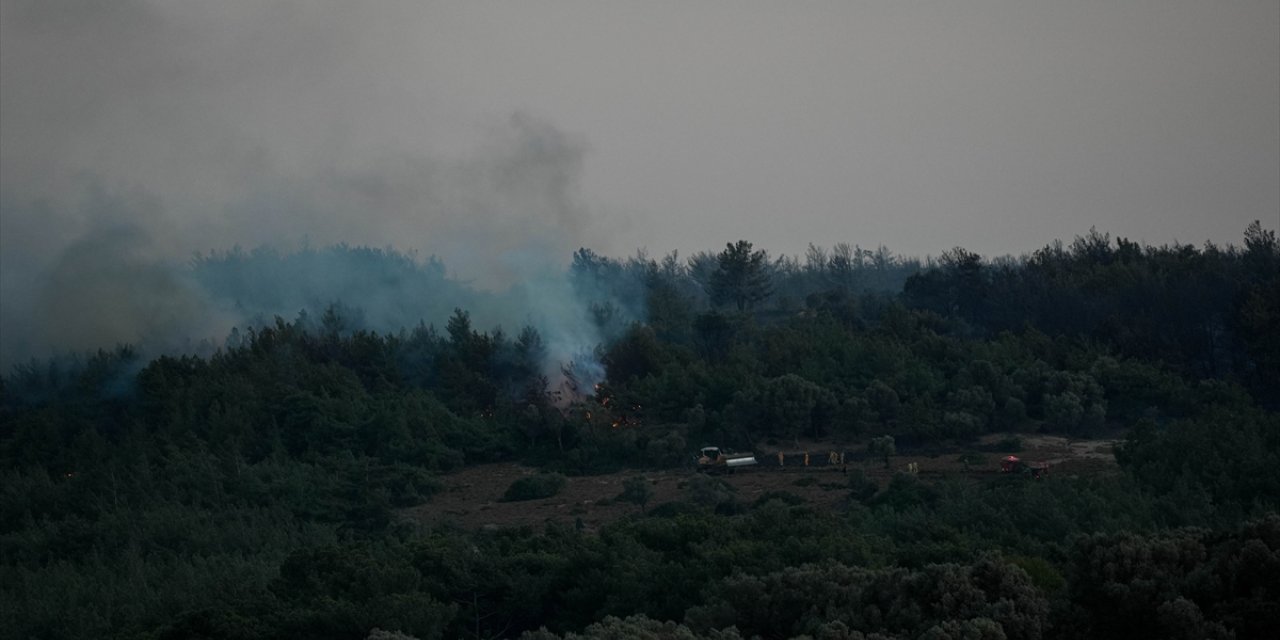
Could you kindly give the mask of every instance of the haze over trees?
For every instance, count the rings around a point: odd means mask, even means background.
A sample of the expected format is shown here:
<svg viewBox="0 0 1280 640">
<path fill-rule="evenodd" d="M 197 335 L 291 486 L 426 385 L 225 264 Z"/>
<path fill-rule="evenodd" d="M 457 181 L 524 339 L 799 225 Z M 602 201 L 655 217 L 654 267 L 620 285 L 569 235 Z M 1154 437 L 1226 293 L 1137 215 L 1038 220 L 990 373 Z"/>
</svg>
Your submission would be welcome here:
<svg viewBox="0 0 1280 640">
<path fill-rule="evenodd" d="M 789 638 L 1265 638 L 1280 626 L 1280 385 L 1280 249 L 1274 232 L 1254 223 L 1239 246 L 1143 246 L 1094 231 L 1019 258 L 991 260 L 958 248 L 923 262 L 848 245 L 810 249 L 803 262 L 737 241 L 718 253 L 614 259 L 580 249 L 567 272 L 571 319 L 530 311 L 528 323 L 497 327 L 477 317 L 524 298 L 477 293 L 445 278 L 441 268 L 392 252 L 339 246 L 299 255 L 233 252 L 197 258 L 190 270 L 214 299 L 290 307 L 239 328 L 220 346 L 149 357 L 130 345 L 17 366 L 0 378 L 0 623 L 12 637 L 212 638 L 525 637 Z M 562 525 L 475 531 L 408 521 L 404 509 L 431 502 L 450 469 L 513 460 L 545 470 L 512 488 L 511 500 L 556 494 L 568 477 L 627 469 L 679 469 L 704 442 L 746 450 L 766 441 L 885 442 L 878 452 L 951 451 L 994 433 L 1119 434 L 1118 471 L 1044 478 L 925 479 L 903 473 L 881 487 L 853 466 L 843 507 L 830 511 L 781 493 L 752 502 L 718 479 L 691 474 L 682 499 L 657 505 L 642 478 L 618 497 L 638 505 L 633 514 L 592 531 Z M 292 277 L 344 264 L 362 277 L 289 286 Z M 567 348 L 579 327 L 590 327 L 591 349 Z"/>
</svg>

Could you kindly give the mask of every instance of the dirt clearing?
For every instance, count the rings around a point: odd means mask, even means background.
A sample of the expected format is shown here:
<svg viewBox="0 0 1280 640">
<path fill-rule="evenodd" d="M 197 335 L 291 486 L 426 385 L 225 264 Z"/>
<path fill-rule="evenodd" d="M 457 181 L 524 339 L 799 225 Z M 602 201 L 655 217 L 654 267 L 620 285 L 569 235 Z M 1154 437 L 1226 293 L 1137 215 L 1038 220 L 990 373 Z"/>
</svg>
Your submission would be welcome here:
<svg viewBox="0 0 1280 640">
<path fill-rule="evenodd" d="M 540 526 L 549 521 L 595 529 L 608 522 L 640 512 L 639 506 L 615 500 L 627 479 L 639 475 L 650 481 L 654 493 L 646 508 L 689 498 L 685 485 L 695 471 L 676 469 L 646 472 L 629 470 L 612 474 L 569 478 L 564 490 L 552 498 L 515 502 L 501 502 L 502 493 L 518 478 L 539 473 L 537 469 L 511 463 L 476 465 L 440 477 L 445 487 L 427 503 L 404 511 L 407 517 L 423 523 L 451 522 L 466 528 Z M 908 470 L 912 464 L 923 479 L 937 479 L 950 476 L 979 480 L 999 474 L 999 458 L 1012 453 L 1027 461 L 1049 462 L 1051 476 L 1109 472 L 1116 467 L 1113 452 L 1119 440 L 1070 440 L 1059 436 L 1017 435 L 1018 446 L 998 447 L 1002 441 L 1014 445 L 1009 434 L 992 434 L 979 441 L 979 446 L 988 450 L 964 463 L 958 453 L 893 456 L 887 469 L 880 460 L 865 459 L 848 463 L 849 472 L 859 468 L 884 487 L 895 473 Z M 816 508 L 839 509 L 847 499 L 847 478 L 841 466 L 805 467 L 797 466 L 782 469 L 755 467 L 719 476 L 736 489 L 738 499 L 748 504 L 770 492 L 785 492 L 801 497 Z M 815 456 L 827 452 L 816 445 Z"/>
</svg>

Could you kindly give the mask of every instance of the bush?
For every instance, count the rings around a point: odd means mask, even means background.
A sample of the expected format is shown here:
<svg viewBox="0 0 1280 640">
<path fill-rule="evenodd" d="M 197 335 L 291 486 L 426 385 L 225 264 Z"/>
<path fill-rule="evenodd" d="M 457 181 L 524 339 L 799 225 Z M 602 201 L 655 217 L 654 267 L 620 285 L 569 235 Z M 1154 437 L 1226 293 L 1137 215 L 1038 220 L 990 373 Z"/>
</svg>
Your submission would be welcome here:
<svg viewBox="0 0 1280 640">
<path fill-rule="evenodd" d="M 521 478 L 512 483 L 502 497 L 502 501 L 520 501 L 540 499 L 551 497 L 559 493 L 564 487 L 566 483 L 566 477 L 558 473 L 543 473 L 537 475 Z"/>
<path fill-rule="evenodd" d="M 885 490 L 869 501 L 872 506 L 887 506 L 897 512 L 912 507 L 933 505 L 938 496 L 937 491 L 924 483 L 915 475 L 908 473 L 896 473 Z"/>
<path fill-rule="evenodd" d="M 804 498 L 788 492 L 775 490 L 767 492 L 762 495 L 753 502 L 753 507 L 758 507 L 772 500 L 777 500 L 789 506 L 796 506 L 807 502 Z"/>
<path fill-rule="evenodd" d="M 1003 448 L 1010 451 L 1021 451 L 1024 447 L 1024 443 L 1021 437 L 1017 436 L 1013 436 L 1002 439 L 998 444 Z"/>
<path fill-rule="evenodd" d="M 648 516 L 658 518 L 674 518 L 683 515 L 700 515 L 703 510 L 696 505 L 688 502 L 680 501 L 673 501 L 661 504 L 649 511 Z"/>
<path fill-rule="evenodd" d="M 889 457 L 896 455 L 896 445 L 895 440 L 892 436 L 886 435 L 880 437 L 872 438 L 867 447 L 867 452 L 869 455 L 882 458 L 886 469 L 890 467 Z"/>
<path fill-rule="evenodd" d="M 977 452 L 964 452 L 955 459 L 963 465 L 966 471 L 974 467 L 981 467 L 988 464 L 987 456 Z"/>
<path fill-rule="evenodd" d="M 640 507 L 643 512 L 645 506 L 654 495 L 654 491 L 649 481 L 641 476 L 634 476 L 624 481 L 623 485 L 624 489 L 622 493 L 614 499 L 632 503 Z"/>
<path fill-rule="evenodd" d="M 879 490 L 877 483 L 866 476 L 861 469 L 854 469 L 849 472 L 848 485 L 851 499 L 864 504 L 868 503 L 876 494 Z"/>
<path fill-rule="evenodd" d="M 689 502 L 697 505 L 715 510 L 723 515 L 727 513 L 720 510 L 722 506 L 731 514 L 735 512 L 737 500 L 736 496 L 737 488 L 722 479 L 703 474 L 698 474 L 690 478 L 685 487 Z"/>
<path fill-rule="evenodd" d="M 1024 447 L 1024 443 L 1019 436 L 1014 435 L 1003 438 L 991 445 L 985 447 L 986 450 L 997 453 L 1016 453 L 1022 451 Z"/>
</svg>

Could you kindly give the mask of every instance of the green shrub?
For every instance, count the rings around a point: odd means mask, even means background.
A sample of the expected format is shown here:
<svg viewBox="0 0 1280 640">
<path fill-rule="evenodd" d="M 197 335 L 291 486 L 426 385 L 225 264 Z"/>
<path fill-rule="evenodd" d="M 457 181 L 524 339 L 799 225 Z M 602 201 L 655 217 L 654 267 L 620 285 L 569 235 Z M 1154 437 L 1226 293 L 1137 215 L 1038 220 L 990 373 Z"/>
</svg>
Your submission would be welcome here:
<svg viewBox="0 0 1280 640">
<path fill-rule="evenodd" d="M 566 483 L 566 477 L 557 473 L 544 473 L 536 475 L 519 478 L 507 489 L 502 498 L 503 501 L 520 501 L 540 499 L 551 497 L 559 493 L 564 487 Z"/>
<path fill-rule="evenodd" d="M 890 468 L 889 457 L 896 455 L 896 446 L 895 439 L 889 435 L 879 437 L 873 438 L 869 441 L 867 448 L 867 453 L 872 456 L 882 458 L 886 469 Z"/>
<path fill-rule="evenodd" d="M 995 444 L 1001 451 L 1018 452 L 1023 451 L 1023 439 L 1022 439 L 1015 435 L 1010 435 L 1009 438 L 1003 438 Z"/>
<path fill-rule="evenodd" d="M 763 494 L 753 502 L 753 507 L 758 507 L 772 500 L 777 500 L 789 506 L 794 506 L 808 502 L 804 498 L 788 492 L 775 490 L 767 492 Z"/>
<path fill-rule="evenodd" d="M 1003 438 L 995 443 L 985 448 L 989 451 L 999 453 L 1014 453 L 1022 451 L 1024 444 L 1022 440 L 1019 436 L 1014 435 Z"/>
<path fill-rule="evenodd" d="M 873 480 L 867 477 L 861 469 L 854 469 L 849 472 L 848 485 L 851 499 L 865 504 L 873 498 L 879 490 L 877 483 Z"/>
<path fill-rule="evenodd" d="M 614 499 L 638 505 L 643 512 L 645 506 L 654 495 L 654 491 L 649 481 L 641 476 L 634 476 L 624 481 L 624 491 Z"/>
<path fill-rule="evenodd" d="M 965 470 L 967 471 L 974 467 L 981 467 L 988 464 L 987 456 L 977 452 L 966 452 L 959 455 L 956 460 L 964 465 Z"/>
<path fill-rule="evenodd" d="M 648 516 L 658 518 L 674 518 L 683 515 L 699 515 L 703 512 L 699 506 L 685 501 L 674 501 L 661 504 L 649 511 Z"/>
</svg>

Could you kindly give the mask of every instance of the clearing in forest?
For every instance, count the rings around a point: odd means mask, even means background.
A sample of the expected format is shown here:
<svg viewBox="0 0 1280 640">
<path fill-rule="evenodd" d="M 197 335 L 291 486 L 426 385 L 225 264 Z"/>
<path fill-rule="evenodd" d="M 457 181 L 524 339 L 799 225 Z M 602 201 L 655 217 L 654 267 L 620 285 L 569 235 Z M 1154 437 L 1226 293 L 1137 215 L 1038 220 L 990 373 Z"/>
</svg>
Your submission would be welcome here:
<svg viewBox="0 0 1280 640">
<path fill-rule="evenodd" d="M 647 471 L 627 470 L 605 475 L 569 477 L 563 490 L 551 498 L 503 503 L 503 494 L 516 479 L 540 473 L 538 469 L 511 462 L 470 466 L 440 477 L 444 486 L 429 502 L 403 511 L 404 517 L 427 524 L 451 522 L 466 528 L 541 526 L 548 521 L 594 529 L 612 521 L 641 511 L 637 505 L 617 500 L 626 480 L 639 475 L 649 480 L 654 491 L 646 509 L 670 502 L 691 499 L 686 484 L 696 472 L 688 468 Z M 978 461 L 963 462 L 959 451 L 918 455 L 908 452 L 890 458 L 889 469 L 878 459 L 849 460 L 848 470 L 860 469 L 883 487 L 895 473 L 906 471 L 913 463 L 922 480 L 958 477 L 979 480 L 999 475 L 999 458 L 1012 454 L 1025 460 L 1049 462 L 1051 477 L 1113 472 L 1116 468 L 1113 452 L 1118 439 L 1072 440 L 1059 436 L 1019 435 L 1020 446 L 1000 448 L 1000 442 L 1009 440 L 1010 434 L 990 434 L 977 443 Z M 759 466 L 719 476 L 735 488 L 738 500 L 749 504 L 769 492 L 785 492 L 801 497 L 816 508 L 841 509 L 848 499 L 847 479 L 840 466 L 805 467 L 796 465 L 782 468 Z M 802 443 L 813 450 L 813 460 L 828 454 L 822 443 Z"/>
</svg>

